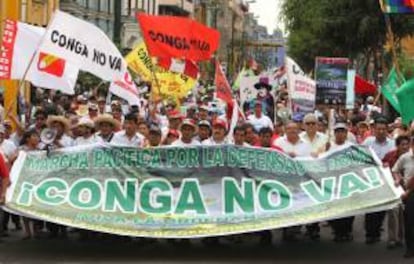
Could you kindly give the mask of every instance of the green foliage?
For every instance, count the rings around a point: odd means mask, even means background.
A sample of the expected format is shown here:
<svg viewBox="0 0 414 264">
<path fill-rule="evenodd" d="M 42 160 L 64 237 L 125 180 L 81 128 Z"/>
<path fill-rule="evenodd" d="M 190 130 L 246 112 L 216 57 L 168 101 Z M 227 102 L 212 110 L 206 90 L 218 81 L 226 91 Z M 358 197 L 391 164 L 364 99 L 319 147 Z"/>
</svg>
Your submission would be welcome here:
<svg viewBox="0 0 414 264">
<path fill-rule="evenodd" d="M 314 65 L 314 59 L 318 56 L 328 56 L 356 58 L 361 54 L 367 55 L 373 55 L 382 48 L 386 41 L 386 27 L 384 15 L 380 8 L 378 0 L 342 0 L 338 1 L 326 0 L 284 0 L 282 7 L 284 18 L 289 35 L 288 42 L 289 54 L 307 71 L 311 70 Z M 407 15 L 397 14 L 391 16 L 391 21 L 396 43 L 403 37 L 414 33 L 414 17 Z"/>
</svg>

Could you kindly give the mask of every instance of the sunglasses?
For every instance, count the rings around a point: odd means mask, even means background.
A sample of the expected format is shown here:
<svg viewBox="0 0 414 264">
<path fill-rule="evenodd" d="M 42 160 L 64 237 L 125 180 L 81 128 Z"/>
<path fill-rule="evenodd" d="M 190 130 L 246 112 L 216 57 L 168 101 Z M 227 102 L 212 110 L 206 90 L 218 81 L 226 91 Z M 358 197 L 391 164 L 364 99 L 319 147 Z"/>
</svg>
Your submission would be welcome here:
<svg viewBox="0 0 414 264">
<path fill-rule="evenodd" d="M 306 122 L 308 123 L 304 123 L 307 125 L 316 125 L 316 122 Z"/>
</svg>

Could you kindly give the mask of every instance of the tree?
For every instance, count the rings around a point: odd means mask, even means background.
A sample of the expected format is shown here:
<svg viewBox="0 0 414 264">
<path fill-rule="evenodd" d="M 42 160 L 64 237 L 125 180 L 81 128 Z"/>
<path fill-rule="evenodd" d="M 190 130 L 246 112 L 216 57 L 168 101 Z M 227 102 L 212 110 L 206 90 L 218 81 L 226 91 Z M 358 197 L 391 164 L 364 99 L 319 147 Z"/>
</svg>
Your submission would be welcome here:
<svg viewBox="0 0 414 264">
<path fill-rule="evenodd" d="M 380 8 L 378 0 L 343 0 L 339 1 L 323 0 L 284 0 L 282 7 L 284 18 L 289 35 L 288 40 L 288 46 L 290 55 L 307 71 L 313 69 L 315 56 L 323 56 L 348 57 L 354 60 L 361 58 L 360 64 L 366 65 L 373 57 L 376 68 L 380 68 L 380 56 L 377 54 L 382 54 L 383 47 L 387 40 L 387 32 L 384 15 Z M 403 37 L 414 34 L 414 17 L 409 15 L 396 14 L 391 16 L 391 18 L 396 45 Z"/>
</svg>

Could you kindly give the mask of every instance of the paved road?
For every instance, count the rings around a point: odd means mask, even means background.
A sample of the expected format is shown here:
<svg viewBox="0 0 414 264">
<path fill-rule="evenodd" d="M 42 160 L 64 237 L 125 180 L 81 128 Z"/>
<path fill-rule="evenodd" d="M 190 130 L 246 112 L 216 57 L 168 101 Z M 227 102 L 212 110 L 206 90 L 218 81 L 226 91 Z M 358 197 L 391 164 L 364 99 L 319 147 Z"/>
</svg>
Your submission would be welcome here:
<svg viewBox="0 0 414 264">
<path fill-rule="evenodd" d="M 198 241 L 193 241 L 191 245 L 173 245 L 164 241 L 144 245 L 137 241 L 105 240 L 81 242 L 72 233 L 69 239 L 52 239 L 22 240 L 22 232 L 10 231 L 11 235 L 0 244 L 0 263 L 14 263 L 18 262 L 39 263 L 53 262 L 96 263 L 108 262 L 113 263 L 127 262 L 164 263 L 200 262 L 207 263 L 222 263 L 226 262 L 239 263 L 350 263 L 390 263 L 394 264 L 403 263 L 414 263 L 414 259 L 408 260 L 402 258 L 404 249 L 387 250 L 385 242 L 374 245 L 365 245 L 361 217 L 358 217 L 355 227 L 353 242 L 345 243 L 336 243 L 332 241 L 331 231 L 329 227 L 323 225 L 321 241 L 317 242 L 304 238 L 297 242 L 288 243 L 280 241 L 281 231 L 274 231 L 273 245 L 268 248 L 262 248 L 254 241 L 247 242 L 242 244 L 228 244 L 213 248 L 204 246 Z"/>
</svg>

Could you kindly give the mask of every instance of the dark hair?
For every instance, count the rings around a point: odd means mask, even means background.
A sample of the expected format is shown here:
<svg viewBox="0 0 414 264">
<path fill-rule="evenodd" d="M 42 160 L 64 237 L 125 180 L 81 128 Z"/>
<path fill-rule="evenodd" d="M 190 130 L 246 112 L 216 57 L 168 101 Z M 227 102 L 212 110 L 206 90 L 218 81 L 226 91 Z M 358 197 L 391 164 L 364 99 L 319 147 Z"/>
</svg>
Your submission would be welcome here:
<svg viewBox="0 0 414 264">
<path fill-rule="evenodd" d="M 398 146 L 404 141 L 406 141 L 410 142 L 410 138 L 406 135 L 401 135 L 397 137 L 395 141 L 397 147 Z"/>
<path fill-rule="evenodd" d="M 43 115 L 46 119 L 47 117 L 47 113 L 44 111 L 40 109 L 36 111 L 34 115 L 35 118 L 39 116 L 39 115 Z"/>
<path fill-rule="evenodd" d="M 264 127 L 260 129 L 259 134 L 260 135 L 269 134 L 273 134 L 273 132 L 271 128 L 267 127 Z"/>
<path fill-rule="evenodd" d="M 378 116 L 375 120 L 374 123 L 375 121 L 375 125 L 379 124 L 383 124 L 388 125 L 389 122 L 388 121 L 386 117 L 382 116 Z"/>
<path fill-rule="evenodd" d="M 243 126 L 243 128 L 245 131 L 249 129 L 250 128 L 255 132 L 256 132 L 253 125 L 250 123 L 245 123 Z"/>
<path fill-rule="evenodd" d="M 151 126 L 146 122 L 144 121 L 139 121 L 138 123 L 137 121 L 137 126 L 143 125 L 147 126 L 148 130 Z"/>
<path fill-rule="evenodd" d="M 20 143 L 20 147 L 21 146 L 25 145 L 30 137 L 36 134 L 37 136 L 38 134 L 38 133 L 35 129 L 31 129 L 29 130 L 24 132 L 21 139 L 19 143 Z"/>
<path fill-rule="evenodd" d="M 132 113 L 129 113 L 125 115 L 124 120 L 127 121 L 134 121 L 132 122 L 137 123 L 137 118 L 136 114 Z"/>
<path fill-rule="evenodd" d="M 244 127 L 245 126 L 236 126 L 233 131 L 233 136 L 237 131 L 241 131 L 245 133 L 246 131 Z"/>
</svg>

